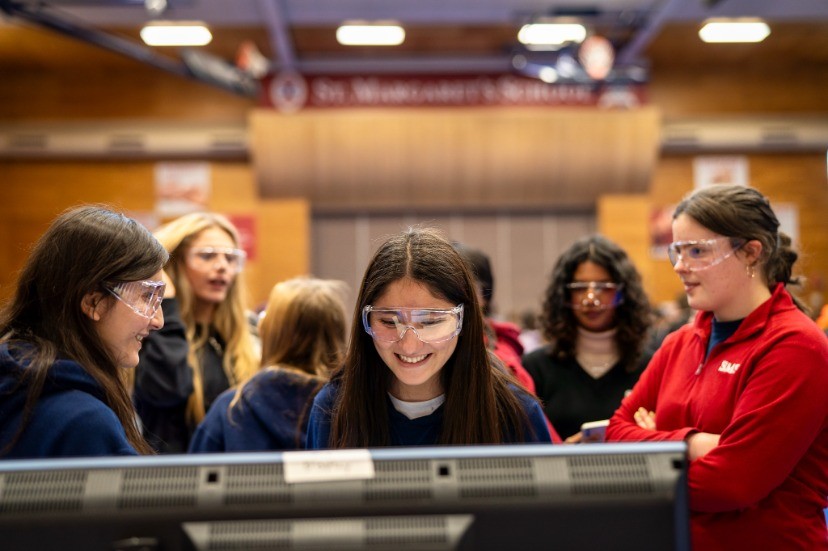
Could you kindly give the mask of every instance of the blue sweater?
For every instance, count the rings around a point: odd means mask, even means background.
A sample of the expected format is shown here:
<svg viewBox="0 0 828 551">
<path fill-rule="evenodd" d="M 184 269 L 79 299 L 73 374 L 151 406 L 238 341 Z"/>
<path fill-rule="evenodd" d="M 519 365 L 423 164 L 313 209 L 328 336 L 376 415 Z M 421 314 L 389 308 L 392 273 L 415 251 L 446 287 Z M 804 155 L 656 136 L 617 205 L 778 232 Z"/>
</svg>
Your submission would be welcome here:
<svg viewBox="0 0 828 551">
<path fill-rule="evenodd" d="M 307 414 L 314 393 L 322 381 L 314 377 L 286 369 L 272 368 L 259 372 L 244 386 L 241 399 L 229 413 L 228 408 L 236 393 L 235 389 L 227 390 L 216 399 L 194 434 L 189 447 L 189 452 L 262 451 L 293 450 L 303 448 L 306 436 Z"/>
<path fill-rule="evenodd" d="M 127 440 L 125 432 L 117 416 L 105 402 L 102 387 L 75 361 L 58 359 L 51 367 L 41 395 L 38 399 L 28 423 L 17 442 L 1 459 L 134 455 L 138 454 Z M 20 376 L 27 364 L 21 361 L 19 351 L 11 352 L 5 342 L 0 347 L 0 450 L 6 447 L 18 430 L 28 389 L 26 383 L 18 387 Z"/>
<path fill-rule="evenodd" d="M 444 404 L 428 415 L 411 420 L 397 411 L 388 398 L 389 426 L 392 446 L 404 446 L 437 445 L 443 420 Z M 324 386 L 314 400 L 310 416 L 307 434 L 307 449 L 328 449 L 331 424 L 331 413 L 338 389 L 335 384 L 329 383 Z M 530 443 L 534 442 L 551 443 L 551 438 L 543 411 L 535 399 L 514 387 L 510 387 L 515 393 L 527 414 L 529 425 L 524 428 L 524 437 L 523 442 Z"/>
</svg>

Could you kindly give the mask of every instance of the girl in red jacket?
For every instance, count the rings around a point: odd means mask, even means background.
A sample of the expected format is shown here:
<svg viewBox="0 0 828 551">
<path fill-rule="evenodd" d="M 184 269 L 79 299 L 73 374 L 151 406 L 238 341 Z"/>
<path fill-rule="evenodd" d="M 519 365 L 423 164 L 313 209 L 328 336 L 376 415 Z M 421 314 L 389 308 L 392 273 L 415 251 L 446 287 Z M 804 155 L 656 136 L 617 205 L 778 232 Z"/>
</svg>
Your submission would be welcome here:
<svg viewBox="0 0 828 551">
<path fill-rule="evenodd" d="M 766 198 L 755 189 L 730 185 L 720 185 L 698 190 L 679 204 L 673 216 L 673 242 L 669 247 L 670 259 L 684 286 L 690 307 L 699 311 L 695 321 L 667 337 L 632 392 L 612 418 L 607 433 L 609 440 L 685 440 L 688 445 L 692 548 L 697 549 L 827 550 L 828 536 L 823 510 L 828 492 L 828 399 L 828 340 L 786 290 L 797 255 L 791 248 L 791 239 L 779 230 L 779 223 Z"/>
</svg>

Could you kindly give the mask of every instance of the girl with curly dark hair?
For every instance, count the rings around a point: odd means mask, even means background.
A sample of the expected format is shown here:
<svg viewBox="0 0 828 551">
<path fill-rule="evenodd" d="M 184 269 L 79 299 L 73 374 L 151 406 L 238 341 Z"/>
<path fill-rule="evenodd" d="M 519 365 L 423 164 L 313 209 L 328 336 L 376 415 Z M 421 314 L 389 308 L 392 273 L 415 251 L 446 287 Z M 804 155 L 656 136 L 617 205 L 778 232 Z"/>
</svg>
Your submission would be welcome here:
<svg viewBox="0 0 828 551">
<path fill-rule="evenodd" d="M 543 401 L 546 414 L 553 425 L 568 442 L 580 442 L 582 423 L 608 419 L 638 379 L 650 356 L 645 350 L 650 324 L 650 307 L 638 272 L 623 249 L 603 236 L 593 235 L 578 240 L 560 256 L 553 269 L 544 304 L 542 319 L 544 335 L 549 344 L 524 356 L 523 364 L 534 380 L 538 397 Z"/>
</svg>

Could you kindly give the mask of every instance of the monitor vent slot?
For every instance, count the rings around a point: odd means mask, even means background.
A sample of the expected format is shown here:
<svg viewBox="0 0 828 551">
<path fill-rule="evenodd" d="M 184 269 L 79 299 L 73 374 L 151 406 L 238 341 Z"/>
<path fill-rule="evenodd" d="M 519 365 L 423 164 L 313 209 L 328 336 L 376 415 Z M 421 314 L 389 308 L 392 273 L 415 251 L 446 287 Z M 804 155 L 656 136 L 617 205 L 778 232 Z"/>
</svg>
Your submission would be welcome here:
<svg viewBox="0 0 828 551">
<path fill-rule="evenodd" d="M 171 468 L 127 469 L 123 472 L 121 492 L 118 501 L 118 507 L 122 509 L 138 509 L 145 508 L 195 506 L 199 480 L 199 471 L 197 467 L 177 467 Z"/>
<path fill-rule="evenodd" d="M 184 529 L 196 550 L 233 551 L 266 549 L 271 550 L 329 549 L 342 550 L 370 549 L 376 551 L 402 551 L 406 550 L 437 551 L 456 549 L 458 542 L 474 520 L 470 515 L 439 515 L 435 516 L 405 516 L 366 518 L 333 518 L 306 520 L 276 520 L 224 521 L 204 523 L 184 523 Z"/>
<path fill-rule="evenodd" d="M 603 455 L 589 456 L 585 455 L 572 457 L 567 459 L 572 491 L 573 495 L 588 495 L 592 494 L 601 495 L 648 494 L 655 492 L 655 490 L 646 458 L 641 455 Z"/>
<path fill-rule="evenodd" d="M 390 546 L 405 548 L 413 544 L 417 545 L 416 549 L 421 549 L 420 545 L 427 544 L 446 543 L 449 539 L 447 528 L 447 518 L 438 516 L 411 516 L 413 517 L 372 518 L 365 520 L 366 542 L 369 548 L 379 546 L 383 547 Z"/>
<path fill-rule="evenodd" d="M 283 465 L 275 463 L 256 465 L 234 465 L 227 468 L 225 503 L 229 505 L 239 505 L 261 503 L 291 503 L 293 499 L 290 486 L 283 481 Z"/>
<path fill-rule="evenodd" d="M 459 498 L 512 497 L 537 495 L 533 465 L 531 460 L 527 458 L 490 458 L 486 459 L 465 459 L 458 461 L 457 474 L 459 485 Z"/>
<path fill-rule="evenodd" d="M 430 461 L 400 461 L 375 463 L 375 478 L 365 481 L 364 492 L 366 501 L 372 502 L 403 499 L 407 500 L 418 499 L 426 499 L 431 497 L 431 476 Z"/>
<path fill-rule="evenodd" d="M 0 476 L 0 510 L 4 513 L 19 513 L 44 511 L 78 511 L 82 509 L 87 476 L 84 472 L 74 471 L 56 471 L 50 472 L 11 473 Z"/>
<path fill-rule="evenodd" d="M 209 524 L 208 546 L 199 546 L 198 549 L 208 549 L 212 551 L 238 551 L 262 549 L 293 549 L 292 534 L 292 523 L 288 521 L 278 521 L 265 520 L 261 521 L 217 522 Z"/>
</svg>

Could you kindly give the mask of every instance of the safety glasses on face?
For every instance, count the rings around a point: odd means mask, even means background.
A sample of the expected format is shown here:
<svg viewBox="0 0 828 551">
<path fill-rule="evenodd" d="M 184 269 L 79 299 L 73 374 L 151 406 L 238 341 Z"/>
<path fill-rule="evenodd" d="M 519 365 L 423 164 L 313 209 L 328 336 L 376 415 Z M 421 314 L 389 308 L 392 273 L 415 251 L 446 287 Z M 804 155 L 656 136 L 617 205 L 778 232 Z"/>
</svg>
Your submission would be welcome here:
<svg viewBox="0 0 828 551">
<path fill-rule="evenodd" d="M 623 302 L 623 284 L 611 282 L 583 281 L 579 281 L 566 284 L 565 288 L 569 291 L 571 299 L 568 305 L 575 310 L 604 310 L 617 307 Z"/>
<path fill-rule="evenodd" d="M 369 305 L 364 307 L 362 311 L 363 326 L 366 332 L 378 341 L 390 343 L 401 341 L 409 328 L 423 343 L 438 343 L 450 340 L 459 334 L 462 328 L 464 306 L 460 304 L 450 309 L 381 308 L 375 308 Z"/>
<path fill-rule="evenodd" d="M 164 282 L 152 280 L 143 280 L 141 281 L 127 282 L 104 286 L 115 298 L 122 302 L 140 316 L 145 318 L 150 319 L 154 316 L 161 304 L 166 286 Z"/>
<path fill-rule="evenodd" d="M 710 239 L 672 242 L 667 249 L 670 262 L 675 267 L 680 260 L 686 269 L 693 272 L 708 269 L 720 263 L 735 253 L 745 242 L 744 240 L 725 237 Z"/>
<path fill-rule="evenodd" d="M 228 269 L 238 272 L 242 271 L 246 258 L 246 253 L 243 249 L 233 248 L 198 247 L 200 248 L 193 248 L 188 251 L 188 258 L 191 264 L 198 266 L 212 267 L 221 262 L 227 265 Z"/>
</svg>

